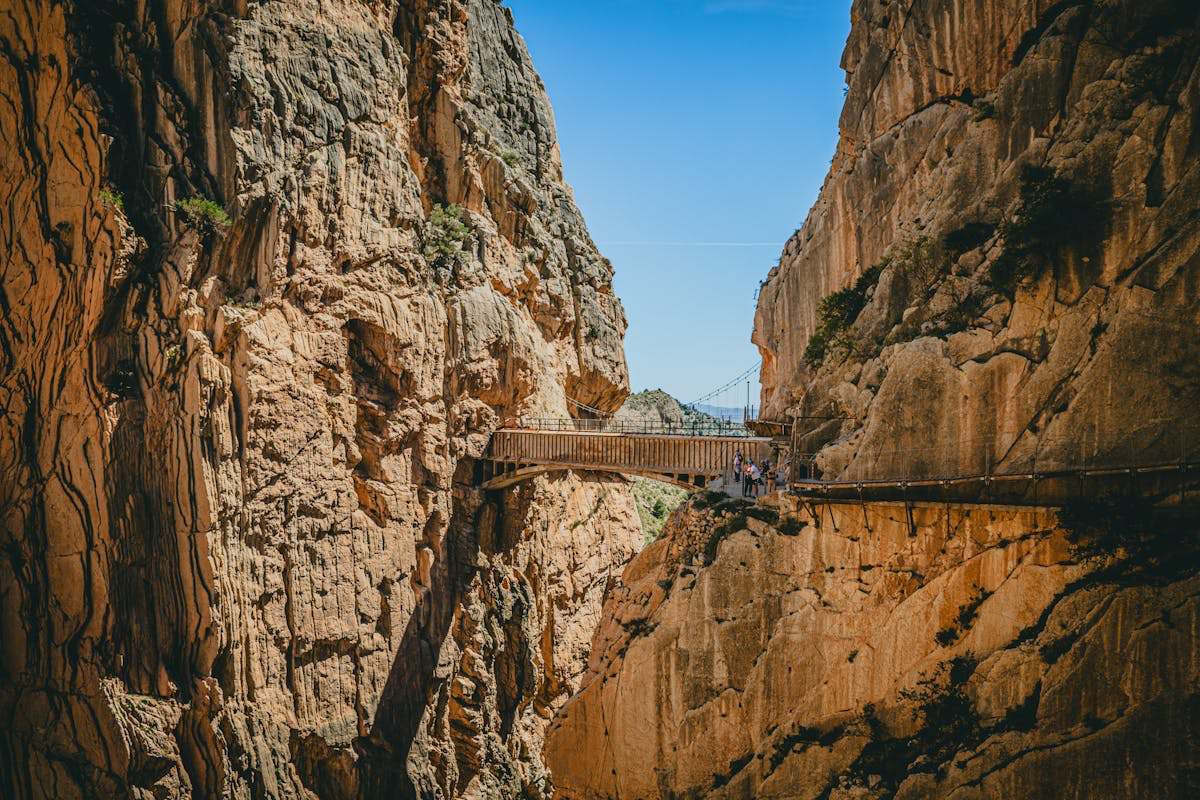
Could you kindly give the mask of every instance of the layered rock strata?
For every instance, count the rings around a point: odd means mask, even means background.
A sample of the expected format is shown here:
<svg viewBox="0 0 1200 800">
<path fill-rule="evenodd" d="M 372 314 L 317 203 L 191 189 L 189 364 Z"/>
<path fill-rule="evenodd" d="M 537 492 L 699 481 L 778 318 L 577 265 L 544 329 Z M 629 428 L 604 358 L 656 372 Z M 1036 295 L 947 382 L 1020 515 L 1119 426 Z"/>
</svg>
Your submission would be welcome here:
<svg viewBox="0 0 1200 800">
<path fill-rule="evenodd" d="M 687 504 L 669 521 L 664 536 L 635 557 L 608 598 L 581 692 L 559 713 L 547 738 L 546 758 L 562 798 L 989 798 L 993 797 L 1186 798 L 1196 794 L 1200 738 L 1200 579 L 1196 578 L 1195 521 L 1184 539 L 1170 520 L 1145 526 L 1161 549 L 1155 570 L 1119 557 L 1082 557 L 1049 509 L 888 504 L 803 505 L 777 495 L 769 504 L 755 507 L 728 499 Z"/>
<path fill-rule="evenodd" d="M 1197 104 L 1200 100 L 1200 8 L 1185 0 L 915 2 L 856 0 L 843 63 L 849 84 L 836 155 L 818 201 L 762 287 L 753 337 L 763 356 L 763 417 L 796 421 L 796 449 L 814 454 L 825 477 L 905 477 L 1177 460 L 1200 452 L 1200 432 L 1191 418 L 1200 398 L 1200 303 L 1196 289 L 1200 251 Z"/>
<path fill-rule="evenodd" d="M 493 428 L 512 415 L 566 415 L 566 398 L 613 411 L 627 394 L 622 310 L 611 289 L 612 266 L 596 252 L 562 177 L 550 106 L 508 12 L 491 0 L 220 2 L 79 3 L 33 0 L 0 14 L 0 242 L 0 653 L 0 794 L 6 797 L 171 797 L 538 796 L 547 783 L 539 755 L 542 728 L 576 683 L 608 573 L 631 556 L 642 534 L 626 487 L 592 476 L 543 477 L 500 498 L 473 490 L 473 467 Z"/>
</svg>

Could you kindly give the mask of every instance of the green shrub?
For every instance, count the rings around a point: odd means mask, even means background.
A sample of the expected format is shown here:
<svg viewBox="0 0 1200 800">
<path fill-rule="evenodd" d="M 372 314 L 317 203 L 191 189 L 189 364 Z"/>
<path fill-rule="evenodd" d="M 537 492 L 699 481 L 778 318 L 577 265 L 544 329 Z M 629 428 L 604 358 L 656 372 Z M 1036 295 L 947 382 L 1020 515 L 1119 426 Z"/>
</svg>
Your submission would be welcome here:
<svg viewBox="0 0 1200 800">
<path fill-rule="evenodd" d="M 647 478 L 635 477 L 632 484 L 632 493 L 642 526 L 644 544 L 648 545 L 659 537 L 671 512 L 689 497 L 686 489 Z"/>
<path fill-rule="evenodd" d="M 456 204 L 445 206 L 435 203 L 425 226 L 423 253 L 435 266 L 446 267 L 461 265 L 465 262 L 467 251 L 473 239 L 472 231 L 468 223 L 465 210 Z"/>
<path fill-rule="evenodd" d="M 999 226 L 1005 248 L 989 268 L 989 281 L 995 288 L 1011 293 L 1019 282 L 1040 275 L 1050 258 L 1066 248 L 1102 238 L 1106 206 L 1081 188 L 1046 168 L 1026 166 L 1021 175 L 1018 201 L 1013 213 Z"/>
<path fill-rule="evenodd" d="M 632 621 L 623 625 L 623 627 L 628 634 L 630 639 L 633 639 L 648 635 L 658 626 L 650 620 L 643 618 L 632 620 Z"/>
<path fill-rule="evenodd" d="M 231 219 L 222 207 L 216 202 L 206 198 L 198 197 L 193 197 L 176 202 L 176 207 L 182 214 L 186 223 L 204 232 L 213 232 L 228 227 L 231 223 Z"/>
<path fill-rule="evenodd" d="M 123 211 L 124 207 L 123 195 L 118 191 L 108 188 L 99 190 L 99 198 L 102 203 L 116 210 Z"/>
<path fill-rule="evenodd" d="M 508 166 L 514 168 L 520 165 L 521 161 L 520 153 L 515 149 L 508 147 L 500 147 L 495 151 L 497 156 Z"/>
<path fill-rule="evenodd" d="M 908 299 L 910 303 L 927 297 L 932 287 L 940 281 L 949 271 L 951 264 L 950 256 L 941 240 L 928 237 L 919 237 L 915 239 L 904 241 L 894 248 L 887 262 L 905 279 L 908 285 Z"/>
<path fill-rule="evenodd" d="M 846 332 L 866 305 L 867 293 L 877 282 L 886 263 L 880 263 L 863 272 L 853 285 L 834 292 L 822 299 L 818 309 L 818 318 L 816 328 L 806 347 L 804 358 L 810 365 L 817 366 L 821 364 L 830 348 L 847 344 Z"/>
<path fill-rule="evenodd" d="M 166 369 L 169 371 L 173 370 L 182 363 L 182 348 L 178 345 L 171 345 L 164 350 L 164 357 Z"/>
</svg>

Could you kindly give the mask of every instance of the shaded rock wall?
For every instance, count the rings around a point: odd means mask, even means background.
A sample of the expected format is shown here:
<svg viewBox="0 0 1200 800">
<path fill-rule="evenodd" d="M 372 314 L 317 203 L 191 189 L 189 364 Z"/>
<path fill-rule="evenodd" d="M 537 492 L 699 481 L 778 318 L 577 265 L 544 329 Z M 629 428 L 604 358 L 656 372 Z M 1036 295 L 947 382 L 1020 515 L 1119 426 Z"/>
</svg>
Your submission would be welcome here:
<svg viewBox="0 0 1200 800">
<path fill-rule="evenodd" d="M 843 62 L 849 84 L 836 155 L 819 198 L 762 288 L 753 337 L 763 356 L 763 417 L 785 419 L 798 415 L 797 449 L 815 453 L 826 476 L 885 477 L 1177 459 L 1200 451 L 1200 432 L 1189 418 L 1200 397 L 1197 273 L 1200 256 L 1197 102 L 1200 94 L 1200 29 L 1196 4 L 1182 0 L 1067 2 L 857 0 Z M 865 306 L 819 357 L 806 357 L 823 298 L 859 281 Z M 1024 272 L 1007 285 L 995 277 L 1015 264 Z M 1035 197 L 1051 198 L 1030 212 L 1030 174 Z"/>
<path fill-rule="evenodd" d="M 567 398 L 614 410 L 627 393 L 622 310 L 611 289 L 612 266 L 596 252 L 562 177 L 550 106 L 507 11 L 491 0 L 222 2 L 160 0 L 148 3 L 21 3 L 0 17 L 0 189 L 4 196 L 0 294 L 0 793 L 7 797 L 246 797 L 537 794 L 546 779 L 539 758 L 541 729 L 577 681 L 607 572 L 633 554 L 641 533 L 627 489 L 592 476 L 545 477 L 504 497 L 483 498 L 471 488 L 472 468 L 492 429 L 509 415 L 565 415 Z M 229 214 L 190 219 L 174 203 L 209 198 Z"/>
<path fill-rule="evenodd" d="M 547 735 L 546 754 L 560 798 L 662 797 L 863 798 L 995 797 L 1184 798 L 1198 789 L 1200 585 L 1193 568 L 1147 574 L 1126 561 L 1077 557 L 1051 511 L 1002 507 L 885 504 L 802 507 L 777 494 L 770 505 L 754 508 L 729 499 L 712 508 L 694 500 L 671 517 L 663 537 L 635 557 L 607 598 L 582 691 L 561 710 Z M 1182 538 L 1172 524 L 1154 529 L 1168 562 L 1195 555 L 1195 527 Z"/>
</svg>

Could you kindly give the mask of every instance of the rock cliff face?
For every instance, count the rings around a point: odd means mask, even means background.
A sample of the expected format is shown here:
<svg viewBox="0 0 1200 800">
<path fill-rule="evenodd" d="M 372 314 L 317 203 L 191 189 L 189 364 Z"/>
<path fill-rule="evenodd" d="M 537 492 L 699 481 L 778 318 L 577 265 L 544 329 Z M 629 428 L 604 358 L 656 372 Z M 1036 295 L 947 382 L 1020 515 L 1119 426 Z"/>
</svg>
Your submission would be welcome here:
<svg viewBox="0 0 1200 800">
<path fill-rule="evenodd" d="M 1193 418 L 1200 394 L 1200 7 L 1183 1 L 856 0 L 844 59 L 849 85 L 837 153 L 819 200 L 762 287 L 753 338 L 763 355 L 763 417 L 795 423 L 793 444 L 828 477 L 913 477 L 1196 458 L 1200 440 Z M 1200 790 L 1200 570 L 1197 522 L 1143 509 L 1114 513 L 1100 498 L 1067 510 L 917 503 L 818 503 L 777 495 L 757 507 L 713 495 L 686 504 L 669 519 L 663 537 L 634 558 L 608 596 L 581 690 L 558 714 L 546 738 L 545 757 L 562 798 L 1091 798 L 1194 797 Z"/>
<path fill-rule="evenodd" d="M 1184 448 L 1200 452 L 1200 431 L 1187 421 L 1200 398 L 1199 200 L 1200 9 L 1188 0 L 1020 1 L 856 0 L 843 62 L 849 84 L 837 153 L 819 199 L 762 288 L 753 338 L 763 355 L 763 417 L 786 420 L 798 414 L 797 449 L 814 453 L 826 476 L 920 475 L 1179 458 Z"/>
<path fill-rule="evenodd" d="M 611 267 L 594 248 L 562 177 L 549 103 L 507 12 L 492 0 L 211 0 L 93 3 L 31 0 L 0 14 L 0 242 L 0 631 L 0 794 L 6 797 L 294 797 L 539 795 L 547 782 L 539 757 L 545 724 L 578 683 L 607 575 L 640 544 L 641 532 L 627 487 L 582 474 L 542 478 L 495 498 L 472 489 L 473 463 L 502 419 L 520 414 L 566 415 L 566 398 L 613 411 L 627 394 L 622 310 L 611 289 Z"/>
<path fill-rule="evenodd" d="M 716 496 L 688 503 L 669 520 L 664 537 L 637 555 L 607 599 L 581 692 L 562 709 L 547 735 L 546 754 L 560 798 L 1050 798 L 1188 798 L 1200 788 L 1200 658 L 1200 597 L 1194 521 L 1183 537 L 1170 522 L 1145 523 L 1147 541 L 1156 541 L 1161 554 L 1146 561 L 1081 557 L 1049 510 L 892 504 L 805 506 L 778 494 L 769 505 L 752 506 Z"/>
</svg>

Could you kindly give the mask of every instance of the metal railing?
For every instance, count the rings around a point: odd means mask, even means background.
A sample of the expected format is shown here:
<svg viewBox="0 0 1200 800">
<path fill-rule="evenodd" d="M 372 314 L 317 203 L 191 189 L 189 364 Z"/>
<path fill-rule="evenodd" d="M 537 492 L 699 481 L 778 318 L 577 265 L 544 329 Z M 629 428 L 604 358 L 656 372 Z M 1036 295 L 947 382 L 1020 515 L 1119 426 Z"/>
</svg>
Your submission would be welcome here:
<svg viewBox="0 0 1200 800">
<path fill-rule="evenodd" d="M 622 420 L 611 418 L 596 419 L 562 418 L 521 418 L 505 426 L 525 430 L 556 432 L 578 432 L 635 435 L 710 437 L 752 437 L 756 435 L 740 422 L 725 420 L 686 422 L 645 422 Z"/>
<path fill-rule="evenodd" d="M 917 496 L 971 496 L 992 501 L 1060 503 L 1073 498 L 1115 491 L 1154 495 L 1165 498 L 1175 495 L 1180 504 L 1200 499 L 1195 492 L 1200 477 L 1200 437 L 1197 429 L 1175 427 L 1155 419 L 1119 442 L 1101 443 L 1082 434 L 1074 443 L 1030 452 L 1011 451 L 1011 440 L 1000 450 L 997 438 L 953 442 L 933 447 L 856 451 L 854 459 L 837 474 L 828 475 L 821 472 L 820 453 L 792 453 L 788 484 L 800 493 L 832 497 L 862 497 L 899 499 Z"/>
</svg>

